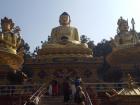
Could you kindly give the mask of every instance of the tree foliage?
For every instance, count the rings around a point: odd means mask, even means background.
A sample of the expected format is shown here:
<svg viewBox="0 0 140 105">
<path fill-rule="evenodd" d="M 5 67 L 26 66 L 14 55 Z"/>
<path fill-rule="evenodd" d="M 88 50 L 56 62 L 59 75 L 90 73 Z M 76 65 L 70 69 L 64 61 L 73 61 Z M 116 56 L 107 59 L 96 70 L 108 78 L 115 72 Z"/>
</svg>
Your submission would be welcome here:
<svg viewBox="0 0 140 105">
<path fill-rule="evenodd" d="M 104 81 L 109 82 L 120 82 L 122 78 L 123 75 L 122 70 L 118 69 L 113 69 L 111 70 L 110 70 L 104 74 L 103 79 Z"/>
<path fill-rule="evenodd" d="M 95 46 L 93 52 L 94 50 L 94 56 L 100 57 L 101 56 L 106 57 L 112 50 L 111 46 L 109 41 L 105 39 L 102 40 L 102 41 Z"/>
<path fill-rule="evenodd" d="M 24 59 L 32 57 L 31 56 L 30 48 L 29 44 L 22 39 L 22 43 L 21 41 L 22 45 L 23 49 L 24 47 Z"/>
<path fill-rule="evenodd" d="M 80 37 L 81 43 L 88 43 L 90 39 L 91 38 L 89 38 L 85 35 L 81 35 Z"/>
<path fill-rule="evenodd" d="M 81 35 L 80 39 L 81 41 L 81 43 L 86 43 L 90 49 L 91 48 L 93 51 L 95 44 L 94 46 L 94 41 L 91 41 L 90 38 L 89 38 L 85 35 Z"/>
</svg>

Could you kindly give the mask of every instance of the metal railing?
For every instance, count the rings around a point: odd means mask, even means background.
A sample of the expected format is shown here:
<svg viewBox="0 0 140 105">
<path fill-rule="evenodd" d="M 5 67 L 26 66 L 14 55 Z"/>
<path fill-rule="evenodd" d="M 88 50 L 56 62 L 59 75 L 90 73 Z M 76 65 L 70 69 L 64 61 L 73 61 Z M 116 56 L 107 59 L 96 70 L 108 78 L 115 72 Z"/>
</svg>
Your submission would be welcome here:
<svg viewBox="0 0 140 105">
<path fill-rule="evenodd" d="M 0 96 L 3 95 L 9 95 L 24 94 L 32 94 L 36 92 L 38 91 L 36 90 L 40 91 L 38 90 L 39 88 L 43 89 L 40 87 L 45 86 L 44 90 L 45 88 L 46 90 L 47 85 L 45 84 L 36 84 L 34 85 L 0 85 Z M 117 90 L 128 87 L 128 83 L 124 82 L 122 83 L 83 83 L 84 85 L 84 87 L 89 87 L 93 89 L 98 92 L 104 91 L 104 92 L 109 90 L 113 88 L 114 89 L 119 89 Z M 140 84 L 137 82 L 135 82 L 135 84 Z"/>
<path fill-rule="evenodd" d="M 47 85 L 45 83 L 43 84 L 38 88 L 40 89 L 38 89 L 30 96 L 29 101 L 34 103 L 37 104 L 38 104 L 42 95 L 44 95 L 44 93 L 45 93 L 47 89 Z M 29 102 L 27 101 L 23 104 L 25 105 Z"/>
<path fill-rule="evenodd" d="M 35 85 L 0 85 L 0 96 L 6 95 L 11 96 L 11 95 L 24 94 L 31 94 L 35 92 L 40 86 L 41 85 L 37 84 Z"/>
<path fill-rule="evenodd" d="M 93 105 L 92 101 L 88 93 L 86 92 L 88 91 L 85 91 L 87 100 L 86 105 Z"/>
</svg>

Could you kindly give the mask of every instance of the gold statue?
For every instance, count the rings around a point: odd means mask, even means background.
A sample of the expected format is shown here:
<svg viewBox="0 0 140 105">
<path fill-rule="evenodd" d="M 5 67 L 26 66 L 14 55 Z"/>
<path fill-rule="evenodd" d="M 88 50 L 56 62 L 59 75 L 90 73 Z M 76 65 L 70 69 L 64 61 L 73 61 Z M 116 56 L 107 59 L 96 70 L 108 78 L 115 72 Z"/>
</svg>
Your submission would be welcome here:
<svg viewBox="0 0 140 105">
<path fill-rule="evenodd" d="M 125 20 L 121 17 L 118 21 L 117 25 L 118 23 L 118 28 L 117 33 L 119 33 L 115 36 L 114 41 L 112 38 L 112 40 L 114 47 L 122 48 L 129 47 L 135 45 L 139 43 L 139 39 L 137 35 L 137 34 L 134 29 L 129 31 L 128 28 L 129 30 L 128 21 Z"/>
<path fill-rule="evenodd" d="M 59 20 L 60 26 L 56 27 L 52 29 L 51 36 L 48 37 L 48 42 L 41 42 L 42 44 L 42 48 L 37 52 L 38 54 L 37 58 L 38 57 L 40 59 L 46 59 L 44 58 L 51 59 L 57 57 L 62 57 L 62 61 L 63 59 L 63 57 L 80 57 L 78 58 L 85 57 L 92 57 L 92 50 L 88 48 L 87 44 L 85 43 L 81 43 L 79 37 L 77 28 L 70 26 L 70 21 L 71 23 L 70 16 L 67 12 L 65 12 L 61 14 Z"/>
<path fill-rule="evenodd" d="M 16 54 L 17 52 L 16 51 L 18 47 L 19 47 L 21 42 L 21 38 L 19 34 L 20 29 L 18 28 L 20 27 L 14 27 L 14 22 L 13 24 L 12 19 L 8 19 L 6 16 L 5 18 L 1 19 L 1 26 L 2 32 L 0 32 L 0 47 L 4 47 L 8 49 L 7 50 L 8 52 Z"/>
<path fill-rule="evenodd" d="M 6 64 L 10 65 L 13 69 L 15 65 L 17 68 L 22 65 L 23 61 L 23 57 L 24 53 L 23 55 L 24 52 L 22 40 L 19 32 L 20 30 L 20 28 L 18 26 L 14 27 L 14 23 L 13 23 L 12 19 L 8 19 L 7 17 L 3 17 L 5 18 L 1 19 L 1 24 L 0 39 L 0 58 L 4 60 L 2 61 L 7 63 Z"/>
<path fill-rule="evenodd" d="M 61 44 L 66 43 L 70 43 L 79 44 L 80 42 L 80 41 L 77 29 L 73 27 L 70 26 L 70 21 L 71 23 L 70 16 L 68 13 L 65 12 L 61 14 L 59 20 L 60 26 L 57 27 L 52 29 L 51 36 L 51 43 L 59 43 Z"/>
<path fill-rule="evenodd" d="M 112 37 L 111 41 L 112 51 L 108 56 L 107 59 L 110 64 L 111 65 L 113 66 L 125 64 L 135 64 L 140 61 L 139 59 L 140 59 L 139 53 L 140 51 L 140 41 L 138 35 L 138 33 L 136 31 L 134 26 L 135 22 L 133 18 L 132 19 L 131 21 L 132 27 L 129 31 L 129 28 L 128 21 L 124 19 L 121 17 L 118 21 L 118 27 L 117 34 L 114 39 Z"/>
</svg>

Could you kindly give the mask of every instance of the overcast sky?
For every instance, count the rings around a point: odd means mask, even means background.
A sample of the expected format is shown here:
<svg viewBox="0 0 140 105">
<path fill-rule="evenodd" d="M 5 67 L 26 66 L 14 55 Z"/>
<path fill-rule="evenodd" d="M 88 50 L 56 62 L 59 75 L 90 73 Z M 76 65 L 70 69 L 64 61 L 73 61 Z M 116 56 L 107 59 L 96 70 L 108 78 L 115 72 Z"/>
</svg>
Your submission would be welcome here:
<svg viewBox="0 0 140 105">
<path fill-rule="evenodd" d="M 50 35 L 51 31 L 52 28 L 58 26 L 59 24 L 58 20 L 61 13 L 65 11 L 69 13 L 71 17 L 71 25 L 76 27 L 79 31 L 79 34 L 82 35 L 82 34 L 86 35 L 92 40 L 94 40 L 95 44 L 99 42 L 104 38 L 109 40 L 110 38 L 115 36 L 117 27 L 117 22 L 121 15 L 124 19 L 128 19 L 130 28 L 131 26 L 131 20 L 132 16 L 135 20 L 135 23 L 136 31 L 140 32 L 140 12 L 139 14 L 140 6 L 140 1 L 138 0 L 0 0 L 0 18 L 2 18 L 5 16 L 12 18 L 16 25 L 20 26 L 21 30 L 21 34 L 24 40 L 30 45 L 31 49 L 31 52 L 37 46 L 41 46 L 41 41 L 47 40 L 47 36 Z"/>
</svg>

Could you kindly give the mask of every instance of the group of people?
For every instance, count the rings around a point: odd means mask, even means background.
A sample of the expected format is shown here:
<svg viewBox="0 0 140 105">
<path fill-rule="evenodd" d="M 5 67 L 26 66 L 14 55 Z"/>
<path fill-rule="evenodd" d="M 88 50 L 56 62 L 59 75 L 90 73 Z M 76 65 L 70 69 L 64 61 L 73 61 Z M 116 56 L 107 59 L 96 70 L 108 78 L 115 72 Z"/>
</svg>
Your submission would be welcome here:
<svg viewBox="0 0 140 105">
<path fill-rule="evenodd" d="M 74 102 L 78 104 L 76 105 L 85 105 L 86 97 L 84 92 L 81 86 L 82 81 L 80 77 L 78 77 L 74 80 L 71 80 L 71 79 L 67 77 L 67 79 L 66 77 L 63 83 L 63 89 L 64 99 L 64 103 L 67 104 L 71 102 Z"/>
<path fill-rule="evenodd" d="M 48 95 L 53 96 L 58 96 L 60 92 L 60 88 L 59 84 L 57 80 L 52 80 L 54 81 L 51 81 L 48 87 Z"/>
</svg>

